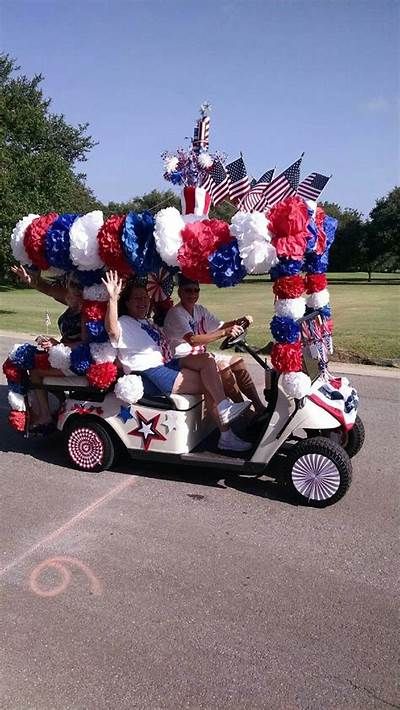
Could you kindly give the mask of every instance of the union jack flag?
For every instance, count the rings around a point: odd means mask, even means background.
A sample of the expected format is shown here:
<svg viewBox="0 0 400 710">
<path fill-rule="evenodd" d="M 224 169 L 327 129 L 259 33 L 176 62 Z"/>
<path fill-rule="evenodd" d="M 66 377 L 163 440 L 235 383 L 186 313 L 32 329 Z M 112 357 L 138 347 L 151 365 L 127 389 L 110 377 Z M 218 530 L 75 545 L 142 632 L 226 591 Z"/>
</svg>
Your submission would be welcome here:
<svg viewBox="0 0 400 710">
<path fill-rule="evenodd" d="M 257 203 L 255 207 L 258 211 L 262 211 L 268 207 L 272 207 L 273 206 L 285 198 L 296 193 L 299 183 L 301 162 L 304 154 L 302 154 L 299 159 L 292 164 L 284 171 L 270 182 L 265 189 L 260 199 Z"/>
<path fill-rule="evenodd" d="M 242 198 L 250 190 L 250 180 L 242 157 L 241 155 L 238 159 L 228 164 L 226 168 L 230 181 L 229 192 L 230 198 L 233 202 Z"/>
<path fill-rule="evenodd" d="M 201 185 L 211 196 L 215 205 L 225 199 L 229 196 L 230 180 L 225 167 L 218 158 L 216 159 L 210 171 L 202 185 Z"/>
<path fill-rule="evenodd" d="M 250 190 L 244 197 L 239 206 L 241 210 L 250 212 L 255 206 L 259 200 L 264 190 L 271 181 L 275 172 L 275 168 L 266 171 L 258 180 L 253 179 L 250 185 Z"/>
<path fill-rule="evenodd" d="M 325 187 L 329 180 L 331 176 L 327 176 L 314 172 L 313 172 L 304 179 L 299 185 L 297 190 L 297 194 L 305 199 L 317 200 L 322 191 Z"/>
</svg>

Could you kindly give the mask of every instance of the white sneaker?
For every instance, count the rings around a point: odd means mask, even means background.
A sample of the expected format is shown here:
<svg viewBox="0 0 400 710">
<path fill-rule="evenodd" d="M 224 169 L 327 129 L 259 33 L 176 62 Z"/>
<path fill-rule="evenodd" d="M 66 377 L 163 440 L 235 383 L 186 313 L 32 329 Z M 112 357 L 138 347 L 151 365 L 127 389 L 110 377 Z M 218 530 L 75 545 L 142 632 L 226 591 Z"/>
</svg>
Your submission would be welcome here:
<svg viewBox="0 0 400 710">
<path fill-rule="evenodd" d="M 233 403 L 230 399 L 226 399 L 219 403 L 217 407 L 218 414 L 222 425 L 226 425 L 233 421 L 241 415 L 244 411 L 250 407 L 251 403 L 250 401 L 246 401 L 237 403 Z"/>
<path fill-rule="evenodd" d="M 232 430 L 229 430 L 221 433 L 218 443 L 218 448 L 223 450 L 238 451 L 246 451 L 252 448 L 252 444 L 237 437 Z"/>
</svg>

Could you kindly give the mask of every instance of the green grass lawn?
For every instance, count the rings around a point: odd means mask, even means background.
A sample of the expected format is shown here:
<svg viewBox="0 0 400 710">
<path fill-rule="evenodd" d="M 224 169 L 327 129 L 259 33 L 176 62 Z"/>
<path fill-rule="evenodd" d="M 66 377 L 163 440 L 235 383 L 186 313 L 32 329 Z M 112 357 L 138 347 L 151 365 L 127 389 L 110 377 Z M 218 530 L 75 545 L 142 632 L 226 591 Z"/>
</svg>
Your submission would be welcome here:
<svg viewBox="0 0 400 710">
<path fill-rule="evenodd" d="M 336 350 L 362 357 L 381 358 L 400 358 L 399 332 L 400 316 L 399 310 L 400 274 L 375 274 L 372 282 L 368 283 L 366 274 L 333 274 L 328 274 L 334 320 L 334 341 Z M 249 332 L 249 341 L 259 347 L 271 340 L 268 324 L 273 314 L 273 296 L 271 283 L 267 277 L 249 277 L 245 282 L 231 289 L 219 289 L 213 286 L 203 286 L 201 302 L 225 321 L 246 313 L 253 314 L 255 322 Z M 65 308 L 44 295 L 28 289 L 15 289 L 0 285 L 0 330 L 37 334 L 45 332 L 44 317 L 46 310 L 50 313 L 52 324 L 49 330 L 52 334 L 57 335 L 57 317 Z"/>
</svg>

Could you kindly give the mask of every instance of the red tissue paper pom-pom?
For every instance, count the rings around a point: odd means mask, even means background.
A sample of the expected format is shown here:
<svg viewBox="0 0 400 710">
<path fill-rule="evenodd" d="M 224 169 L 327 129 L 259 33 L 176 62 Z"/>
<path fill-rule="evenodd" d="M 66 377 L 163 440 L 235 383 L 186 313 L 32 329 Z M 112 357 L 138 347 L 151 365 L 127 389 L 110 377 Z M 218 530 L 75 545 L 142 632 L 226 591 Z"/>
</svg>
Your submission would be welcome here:
<svg viewBox="0 0 400 710">
<path fill-rule="evenodd" d="M 11 410 L 8 417 L 8 421 L 11 427 L 12 427 L 16 430 L 21 432 L 25 430 L 26 426 L 26 416 L 27 416 L 26 412 L 19 411 L 15 410 Z"/>
<path fill-rule="evenodd" d="M 275 247 L 279 257 L 286 257 L 294 259 L 299 259 L 303 258 L 306 246 L 308 236 L 307 227 L 309 217 L 307 206 L 301 198 L 295 196 L 286 198 L 271 209 L 268 215 L 269 225 L 269 229 L 273 236 L 272 243 Z"/>
<path fill-rule="evenodd" d="M 317 227 L 317 239 L 315 247 L 315 251 L 318 255 L 322 254 L 325 250 L 326 246 L 326 235 L 323 227 L 323 223 L 326 216 L 326 214 L 322 208 L 318 205 L 316 212 L 315 220 Z"/>
<path fill-rule="evenodd" d="M 106 314 L 107 308 L 107 301 L 84 301 L 82 307 L 82 315 L 83 321 L 92 320 L 104 320 Z"/>
<path fill-rule="evenodd" d="M 90 386 L 100 389 L 107 389 L 116 381 L 118 373 L 117 365 L 107 362 L 103 363 L 92 364 L 86 372 L 86 376 Z"/>
<path fill-rule="evenodd" d="M 49 356 L 47 352 L 39 352 L 41 353 L 36 353 L 34 357 L 34 368 L 44 370 L 51 369 L 51 365 L 49 361 Z"/>
<path fill-rule="evenodd" d="M 45 254 L 45 236 L 48 229 L 51 225 L 58 217 L 58 213 L 52 212 L 34 219 L 27 228 L 24 235 L 24 246 L 26 251 L 34 266 L 42 270 L 46 270 L 50 267 Z"/>
<path fill-rule="evenodd" d="M 8 357 L 3 364 L 2 368 L 4 374 L 8 381 L 16 383 L 21 382 L 22 378 L 23 370 L 17 366 L 16 366 Z"/>
<path fill-rule="evenodd" d="M 111 215 L 104 223 L 100 229 L 97 236 L 99 249 L 99 254 L 106 266 L 110 269 L 116 270 L 121 275 L 127 275 L 132 274 L 132 270 L 124 256 L 121 243 L 121 236 L 125 221 L 125 215 Z"/>
<path fill-rule="evenodd" d="M 310 294 L 318 292 L 326 288 L 327 286 L 327 278 L 325 274 L 307 274 L 305 278 L 306 286 L 306 290 L 307 294 Z"/>
<path fill-rule="evenodd" d="M 231 242 L 232 238 L 230 233 L 228 224 L 220 220 L 205 220 L 186 225 L 182 232 L 182 237 L 183 243 L 178 252 L 178 259 L 181 269 L 185 276 L 197 280 L 201 283 L 212 283 L 209 268 L 208 256 L 210 255 L 220 247 Z"/>
<path fill-rule="evenodd" d="M 301 296 L 305 289 L 303 276 L 298 275 L 279 277 L 273 284 L 273 291 L 278 298 L 283 299 L 297 298 Z"/>
<path fill-rule="evenodd" d="M 283 344 L 275 343 L 272 350 L 271 359 L 273 366 L 280 372 L 296 372 L 302 370 L 302 347 L 301 342 L 291 344 Z"/>
</svg>

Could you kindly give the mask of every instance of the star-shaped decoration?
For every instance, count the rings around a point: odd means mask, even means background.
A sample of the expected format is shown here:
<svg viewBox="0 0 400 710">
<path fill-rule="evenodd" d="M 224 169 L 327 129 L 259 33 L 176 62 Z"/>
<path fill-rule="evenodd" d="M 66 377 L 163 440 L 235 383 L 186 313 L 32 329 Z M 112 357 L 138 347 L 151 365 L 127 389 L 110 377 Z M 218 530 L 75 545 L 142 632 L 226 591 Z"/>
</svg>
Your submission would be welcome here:
<svg viewBox="0 0 400 710">
<path fill-rule="evenodd" d="M 147 451 L 152 441 L 155 440 L 166 441 L 166 438 L 157 430 L 157 426 L 160 414 L 157 415 L 148 420 L 136 409 L 135 414 L 139 423 L 137 427 L 128 433 L 130 435 L 136 436 L 141 438 L 143 442 L 144 450 Z"/>
<path fill-rule="evenodd" d="M 172 430 L 177 429 L 177 416 L 176 412 L 169 412 L 169 413 L 165 415 L 162 425 L 166 427 L 167 431 L 169 434 Z"/>
<path fill-rule="evenodd" d="M 129 419 L 134 418 L 130 410 L 130 406 L 120 406 L 120 411 L 117 416 L 119 418 L 124 422 L 122 423 L 126 423 Z"/>
<path fill-rule="evenodd" d="M 210 103 L 207 101 L 205 101 L 201 104 L 200 108 L 200 112 L 202 117 L 207 115 L 210 113 L 211 109 L 212 108 Z"/>
</svg>

